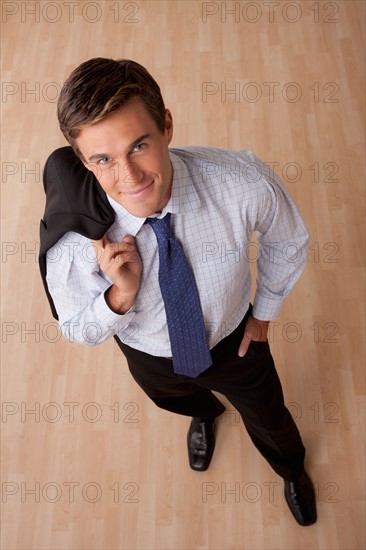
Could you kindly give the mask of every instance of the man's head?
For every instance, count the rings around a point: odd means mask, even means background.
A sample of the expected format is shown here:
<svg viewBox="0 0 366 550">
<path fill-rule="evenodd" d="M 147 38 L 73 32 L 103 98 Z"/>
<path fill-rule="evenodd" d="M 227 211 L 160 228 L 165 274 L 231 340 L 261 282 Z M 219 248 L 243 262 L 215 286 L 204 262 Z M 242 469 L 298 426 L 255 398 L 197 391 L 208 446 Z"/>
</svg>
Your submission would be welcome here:
<svg viewBox="0 0 366 550">
<path fill-rule="evenodd" d="M 58 103 L 58 117 L 61 129 L 65 137 L 87 168 L 94 173 L 106 193 L 117 201 L 135 216 L 144 217 L 162 209 L 169 200 L 172 180 L 172 169 L 168 151 L 168 146 L 172 138 L 172 120 L 170 112 L 165 109 L 159 86 L 144 67 L 131 60 L 116 60 L 96 58 L 83 63 L 74 70 L 63 86 Z"/>
</svg>

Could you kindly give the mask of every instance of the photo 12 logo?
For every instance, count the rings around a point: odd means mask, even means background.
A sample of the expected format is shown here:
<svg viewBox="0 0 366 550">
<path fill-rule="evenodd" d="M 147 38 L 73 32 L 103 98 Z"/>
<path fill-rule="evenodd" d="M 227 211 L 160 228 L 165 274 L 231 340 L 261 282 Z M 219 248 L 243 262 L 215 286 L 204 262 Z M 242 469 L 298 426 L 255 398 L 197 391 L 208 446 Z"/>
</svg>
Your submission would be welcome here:
<svg viewBox="0 0 366 550">
<path fill-rule="evenodd" d="M 116 481 L 111 485 L 104 488 L 100 483 L 93 481 L 82 483 L 78 481 L 69 481 L 59 482 L 53 481 L 43 482 L 31 480 L 33 482 L 21 482 L 5 481 L 1 483 L 2 504 L 11 503 L 15 500 L 25 503 L 29 502 L 36 503 L 44 502 L 52 504 L 62 501 L 70 504 L 77 503 L 81 501 L 92 504 L 96 503 L 107 497 L 115 503 L 124 503 L 128 504 L 139 503 L 139 493 L 140 489 L 139 484 L 134 481 L 122 482 Z"/>
<path fill-rule="evenodd" d="M 314 101 L 314 103 L 339 103 L 337 95 L 340 90 L 338 83 L 334 82 L 326 82 L 324 83 L 314 82 L 309 85 L 305 85 L 295 81 L 285 82 L 283 83 L 275 81 L 258 82 L 254 81 L 243 82 L 239 81 L 233 82 L 224 82 L 207 81 L 202 82 L 201 91 L 202 102 L 206 103 L 214 97 L 222 103 L 231 102 L 240 102 L 257 103 L 260 101 L 264 101 L 268 103 L 274 103 L 282 100 L 288 103 L 296 103 L 307 98 Z"/>
<path fill-rule="evenodd" d="M 82 21 L 89 24 L 95 24 L 102 20 L 115 23 L 134 24 L 139 22 L 140 5 L 136 2 L 132 1 L 111 1 L 105 0 L 97 2 L 93 1 L 20 1 L 5 1 L 1 2 L 2 23 L 39 23 L 43 22 L 51 24 L 55 24 L 59 22 L 67 22 L 71 24 Z"/>
<path fill-rule="evenodd" d="M 1 422 L 10 424 L 15 422 L 39 424 L 45 422 L 53 424 L 63 422 L 73 424 L 80 421 L 93 424 L 103 421 L 116 423 L 135 424 L 139 423 L 139 407 L 138 403 L 130 401 L 125 403 L 115 402 L 109 406 L 104 403 L 100 403 L 93 401 L 81 404 L 80 402 L 70 401 L 66 401 L 59 403 L 54 401 L 45 403 L 35 402 L 30 403 L 28 402 L 3 401 L 1 407 Z"/>
<path fill-rule="evenodd" d="M 254 504 L 259 502 L 278 503 L 282 498 L 282 486 L 279 482 L 271 481 L 259 483 L 255 481 L 243 482 L 240 481 L 224 482 L 211 481 L 202 483 L 202 503 L 220 503 L 224 504 L 229 503 L 231 504 L 244 502 Z M 327 503 L 338 503 L 339 484 L 332 481 L 322 482 L 314 482 L 317 501 Z"/>
<path fill-rule="evenodd" d="M 279 1 L 246 1 L 202 2 L 202 23 L 218 20 L 222 23 L 233 23 L 252 24 L 260 22 L 275 23 L 279 21 L 291 24 L 295 24 L 306 18 L 313 23 L 329 23 L 333 24 L 339 22 L 339 17 L 340 7 L 338 2 L 325 2 L 291 1 L 287 2 Z"/>
</svg>

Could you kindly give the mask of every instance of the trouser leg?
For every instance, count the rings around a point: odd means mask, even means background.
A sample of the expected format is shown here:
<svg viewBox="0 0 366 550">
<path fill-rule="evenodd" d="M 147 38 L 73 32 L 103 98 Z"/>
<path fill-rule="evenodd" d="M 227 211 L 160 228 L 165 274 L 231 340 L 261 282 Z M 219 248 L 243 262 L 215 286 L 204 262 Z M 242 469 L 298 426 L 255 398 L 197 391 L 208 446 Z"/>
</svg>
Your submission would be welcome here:
<svg viewBox="0 0 366 550">
<path fill-rule="evenodd" d="M 244 424 L 254 444 L 275 471 L 282 477 L 289 480 L 295 479 L 303 472 L 305 451 L 298 429 L 289 411 L 285 406 L 281 383 L 277 374 L 268 342 L 252 342 L 246 355 L 242 359 L 236 354 L 244 332 L 245 320 L 230 336 L 221 342 L 212 350 L 213 366 L 196 379 L 196 383 L 222 393 L 240 413 Z"/>
<path fill-rule="evenodd" d="M 131 348 L 116 340 L 126 357 L 131 374 L 146 394 L 161 408 L 183 415 L 213 418 L 223 413 L 226 407 L 212 394 L 212 390 L 222 393 L 240 413 L 244 424 L 254 444 L 276 473 L 288 480 L 294 479 L 302 473 L 304 466 L 305 449 L 293 418 L 285 406 L 281 384 L 276 371 L 268 342 L 252 342 L 244 358 L 240 358 L 237 353 L 244 331 L 246 322 L 251 312 L 251 307 L 245 317 L 237 329 L 212 349 L 213 365 L 196 379 L 174 373 L 171 360 L 152 356 Z"/>
<path fill-rule="evenodd" d="M 160 408 L 179 414 L 195 417 L 215 418 L 225 412 L 225 407 L 209 389 L 201 387 L 195 383 L 195 379 L 174 373 L 172 361 L 161 357 L 155 357 L 125 345 L 120 340 L 116 338 L 117 343 L 124 354 L 131 374 L 137 383 L 153 402 Z"/>
</svg>

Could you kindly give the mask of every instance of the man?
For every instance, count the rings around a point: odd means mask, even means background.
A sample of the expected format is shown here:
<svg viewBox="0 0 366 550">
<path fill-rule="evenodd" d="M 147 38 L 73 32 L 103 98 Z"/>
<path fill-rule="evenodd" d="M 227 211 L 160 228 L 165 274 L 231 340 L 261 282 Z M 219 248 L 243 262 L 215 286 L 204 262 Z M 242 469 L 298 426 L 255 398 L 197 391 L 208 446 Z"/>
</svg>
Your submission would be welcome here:
<svg viewBox="0 0 366 550">
<path fill-rule="evenodd" d="M 295 423 L 286 407 L 267 339 L 268 325 L 278 314 L 282 303 L 304 268 L 309 235 L 295 205 L 278 178 L 251 152 L 199 147 L 168 149 L 173 135 L 173 116 L 165 107 L 158 85 L 144 67 L 132 61 L 97 58 L 85 62 L 74 70 L 63 86 L 58 103 L 58 116 L 61 130 L 71 146 L 57 150 L 48 159 L 44 174 L 47 203 L 41 230 L 40 266 L 50 304 L 67 339 L 93 346 L 113 336 L 126 357 L 131 374 L 148 396 L 161 408 L 192 417 L 187 437 L 189 462 L 192 469 L 202 472 L 209 467 L 215 444 L 215 420 L 226 409 L 211 391 L 221 391 L 239 412 L 254 444 L 276 472 L 284 479 L 285 498 L 298 524 L 311 526 L 316 520 L 315 495 L 313 485 L 304 468 L 305 450 Z M 251 288 L 250 265 L 253 248 L 250 244 L 253 231 L 257 236 L 257 287 L 253 305 L 249 303 Z"/>
</svg>

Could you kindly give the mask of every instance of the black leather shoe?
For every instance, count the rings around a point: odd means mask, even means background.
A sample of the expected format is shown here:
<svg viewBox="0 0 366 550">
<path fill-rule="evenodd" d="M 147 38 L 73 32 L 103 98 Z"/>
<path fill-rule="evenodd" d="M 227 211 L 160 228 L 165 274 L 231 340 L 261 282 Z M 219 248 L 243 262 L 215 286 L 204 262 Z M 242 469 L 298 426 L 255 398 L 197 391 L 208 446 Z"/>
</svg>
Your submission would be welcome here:
<svg viewBox="0 0 366 550">
<path fill-rule="evenodd" d="M 313 524 L 317 521 L 316 503 L 315 492 L 313 483 L 305 471 L 297 481 L 289 481 L 285 480 L 284 493 L 286 501 L 296 521 L 303 526 L 308 526 Z"/>
<path fill-rule="evenodd" d="M 194 470 L 199 471 L 203 471 L 207 470 L 210 464 L 215 445 L 215 419 L 210 420 L 197 417 L 193 417 L 190 426 L 187 436 L 187 441 L 189 461 L 190 467 Z"/>
</svg>

